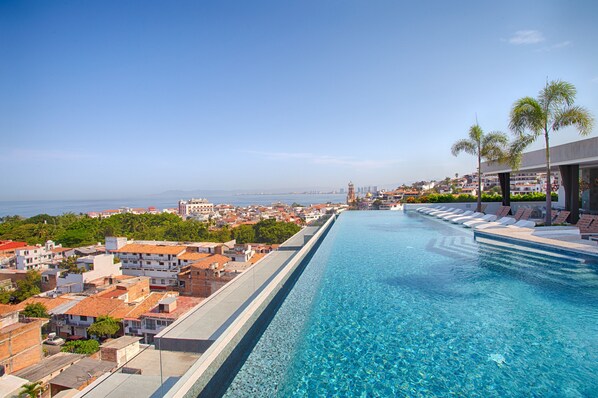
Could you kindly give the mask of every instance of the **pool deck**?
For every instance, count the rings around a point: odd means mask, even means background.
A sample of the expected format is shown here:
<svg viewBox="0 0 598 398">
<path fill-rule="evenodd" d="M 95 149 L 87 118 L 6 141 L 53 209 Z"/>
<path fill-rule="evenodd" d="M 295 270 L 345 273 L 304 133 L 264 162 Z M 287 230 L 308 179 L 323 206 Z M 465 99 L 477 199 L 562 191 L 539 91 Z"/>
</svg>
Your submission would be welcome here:
<svg viewBox="0 0 598 398">
<path fill-rule="evenodd" d="M 579 238 L 579 230 L 574 227 L 540 227 L 534 228 L 499 227 L 495 228 L 489 228 L 482 230 L 474 230 L 474 237 L 502 241 L 507 241 L 525 246 L 538 247 L 559 252 L 597 259 L 598 259 L 598 245 L 595 241 L 582 239 Z"/>
</svg>

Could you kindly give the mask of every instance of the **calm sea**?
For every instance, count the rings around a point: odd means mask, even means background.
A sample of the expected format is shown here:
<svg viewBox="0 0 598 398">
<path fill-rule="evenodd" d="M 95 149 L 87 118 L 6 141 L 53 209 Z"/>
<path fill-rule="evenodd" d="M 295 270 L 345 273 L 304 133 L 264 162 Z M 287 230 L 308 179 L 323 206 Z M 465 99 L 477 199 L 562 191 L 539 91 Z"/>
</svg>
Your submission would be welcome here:
<svg viewBox="0 0 598 398">
<path fill-rule="evenodd" d="M 104 200 L 75 200 L 21 201 L 0 201 L 0 217 L 10 215 L 19 215 L 25 217 L 29 217 L 40 214 L 58 215 L 69 212 L 77 214 L 125 207 L 138 208 L 146 208 L 152 206 L 160 209 L 177 207 L 178 200 L 190 198 L 174 197 L 143 197 L 139 198 Z M 297 203 L 304 205 L 332 202 L 337 203 L 344 202 L 347 197 L 343 194 L 280 194 L 232 195 L 216 195 L 206 197 L 209 201 L 215 204 L 231 204 L 237 206 L 247 206 L 252 204 L 269 205 L 275 202 L 280 202 L 288 204 Z"/>
</svg>

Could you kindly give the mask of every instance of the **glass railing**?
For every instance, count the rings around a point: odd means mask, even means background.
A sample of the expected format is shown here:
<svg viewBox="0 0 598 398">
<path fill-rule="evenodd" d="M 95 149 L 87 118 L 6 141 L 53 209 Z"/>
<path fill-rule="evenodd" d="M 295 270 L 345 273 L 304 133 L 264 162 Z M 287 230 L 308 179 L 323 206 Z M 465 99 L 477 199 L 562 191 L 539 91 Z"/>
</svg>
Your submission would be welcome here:
<svg viewBox="0 0 598 398">
<path fill-rule="evenodd" d="M 310 227 L 305 228 L 280 246 L 281 250 L 273 251 L 245 270 L 213 294 L 179 317 L 174 323 L 152 336 L 145 328 L 144 341 L 153 343 L 143 348 L 137 355 L 119 367 L 116 371 L 97 380 L 77 396 L 88 397 L 122 396 L 118 392 L 135 391 L 135 397 L 152 396 L 182 396 L 188 392 L 199 392 L 209 381 L 256 320 L 280 290 L 333 220 L 328 217 L 319 221 L 319 228 Z M 177 306 L 182 313 L 185 297 L 180 297 Z M 313 237 L 304 245 L 305 235 Z"/>
</svg>

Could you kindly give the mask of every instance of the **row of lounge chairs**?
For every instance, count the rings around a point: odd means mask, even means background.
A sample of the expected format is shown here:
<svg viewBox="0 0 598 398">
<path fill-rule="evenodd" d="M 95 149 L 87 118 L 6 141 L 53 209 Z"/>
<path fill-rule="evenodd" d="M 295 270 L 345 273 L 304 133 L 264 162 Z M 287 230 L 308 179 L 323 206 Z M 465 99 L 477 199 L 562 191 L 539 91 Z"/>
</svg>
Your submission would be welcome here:
<svg viewBox="0 0 598 398">
<path fill-rule="evenodd" d="M 439 218 L 445 221 L 471 228 L 478 230 L 503 227 L 512 228 L 535 228 L 536 222 L 529 220 L 532 212 L 532 208 L 520 207 L 514 215 L 509 216 L 510 206 L 500 206 L 495 214 L 485 214 L 481 212 L 466 211 L 456 208 L 450 208 L 447 206 L 436 206 L 434 207 L 421 207 L 417 209 L 418 212 Z M 572 234 L 580 238 L 585 237 L 594 240 L 598 240 L 598 215 L 593 215 L 583 214 L 580 218 L 577 224 L 573 227 L 564 227 L 568 229 L 559 229 L 542 231 L 542 236 L 546 233 L 550 235 Z M 566 222 L 570 212 L 564 210 L 557 213 L 552 220 L 552 225 L 560 225 Z"/>
<path fill-rule="evenodd" d="M 418 208 L 417 211 L 421 213 L 436 217 L 455 224 L 461 224 L 467 228 L 482 229 L 500 227 L 508 227 L 531 228 L 535 227 L 535 222 L 528 220 L 532 212 L 531 208 L 520 207 L 512 217 L 507 216 L 510 211 L 510 206 L 500 206 L 495 215 L 480 212 L 466 211 L 455 208 L 449 208 L 445 206 L 432 207 L 434 208 L 426 207 Z"/>
</svg>

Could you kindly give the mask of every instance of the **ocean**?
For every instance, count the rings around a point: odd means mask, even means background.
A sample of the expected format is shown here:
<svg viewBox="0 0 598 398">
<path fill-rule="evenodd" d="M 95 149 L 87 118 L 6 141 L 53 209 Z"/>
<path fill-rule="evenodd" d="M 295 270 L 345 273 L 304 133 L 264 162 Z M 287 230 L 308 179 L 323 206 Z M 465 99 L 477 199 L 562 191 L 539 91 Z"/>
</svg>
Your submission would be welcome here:
<svg viewBox="0 0 598 398">
<path fill-rule="evenodd" d="M 161 210 L 167 208 L 177 208 L 179 199 L 191 199 L 187 197 L 142 197 L 138 198 L 101 200 L 46 200 L 24 201 L 0 201 L 0 217 L 11 215 L 18 215 L 24 217 L 29 217 L 39 214 L 59 215 L 70 212 L 77 214 L 125 207 L 136 208 L 146 208 L 152 206 Z M 246 206 L 254 204 L 267 205 L 277 202 L 289 204 L 296 203 L 303 205 L 317 204 L 330 202 L 335 203 L 344 203 L 347 198 L 344 194 L 231 194 L 227 195 L 215 195 L 205 197 L 214 204 L 229 204 L 237 206 Z"/>
</svg>

